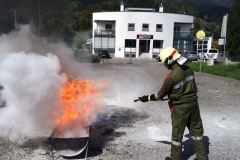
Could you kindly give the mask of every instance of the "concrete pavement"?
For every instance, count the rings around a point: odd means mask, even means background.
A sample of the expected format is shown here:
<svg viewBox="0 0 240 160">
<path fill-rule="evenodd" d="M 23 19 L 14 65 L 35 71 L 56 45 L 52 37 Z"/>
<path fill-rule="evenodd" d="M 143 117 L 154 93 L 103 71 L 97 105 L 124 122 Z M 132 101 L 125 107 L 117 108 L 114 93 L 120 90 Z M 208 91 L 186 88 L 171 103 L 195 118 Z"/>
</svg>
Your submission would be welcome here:
<svg viewBox="0 0 240 160">
<path fill-rule="evenodd" d="M 157 92 L 160 88 L 165 76 L 169 71 L 165 69 L 163 65 L 158 64 L 155 59 L 141 59 L 131 58 L 131 65 L 128 58 L 114 58 L 100 64 L 90 64 L 91 74 L 94 80 L 105 78 L 109 84 L 109 89 L 105 94 L 104 100 L 106 104 L 98 115 L 96 120 L 91 127 L 90 138 L 87 155 L 85 152 L 75 157 L 64 157 L 53 151 L 49 143 L 49 135 L 45 135 L 34 137 L 24 137 L 20 140 L 16 142 L 12 142 L 6 139 L 0 139 L 0 159 L 33 160 L 46 160 L 55 159 L 59 160 L 68 159 L 81 159 L 102 160 L 159 160 L 163 159 L 170 154 L 171 131 L 171 122 L 170 113 L 167 102 L 150 102 L 144 103 L 132 101 L 139 96 Z M 240 159 L 239 148 L 240 150 L 240 121 L 239 117 L 240 113 L 240 81 L 225 78 L 203 73 L 196 72 L 196 81 L 199 92 L 198 94 L 201 114 L 205 131 L 204 136 L 205 145 L 206 145 L 210 160 L 215 160 Z M 192 160 L 195 156 L 187 129 L 186 128 L 183 141 L 183 160 Z"/>
</svg>

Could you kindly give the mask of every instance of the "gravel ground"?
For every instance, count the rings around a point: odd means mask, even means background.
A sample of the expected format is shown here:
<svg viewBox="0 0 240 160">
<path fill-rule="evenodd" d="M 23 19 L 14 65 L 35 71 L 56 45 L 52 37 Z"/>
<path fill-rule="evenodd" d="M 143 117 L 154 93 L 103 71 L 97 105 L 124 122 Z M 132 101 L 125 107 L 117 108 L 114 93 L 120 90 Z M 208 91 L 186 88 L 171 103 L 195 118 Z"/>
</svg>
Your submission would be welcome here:
<svg viewBox="0 0 240 160">
<path fill-rule="evenodd" d="M 105 100 L 106 105 L 98 116 L 98 120 L 92 124 L 87 154 L 86 150 L 79 155 L 74 157 L 62 157 L 57 152 L 53 151 L 50 145 L 48 136 L 29 138 L 23 138 L 16 142 L 11 142 L 6 139 L 0 139 L 0 159 L 21 160 L 43 160 L 84 159 L 87 155 L 87 159 L 96 160 L 159 160 L 163 159 L 170 154 L 171 131 L 171 123 L 170 112 L 166 101 L 160 102 L 152 102 L 144 103 L 138 102 L 134 103 L 133 100 L 140 96 L 147 94 L 154 93 L 159 90 L 166 75 L 169 71 L 165 69 L 163 65 L 158 64 L 155 60 L 143 59 L 136 59 L 132 58 L 132 63 L 129 65 L 129 59 L 113 58 L 102 63 L 91 66 L 94 77 L 103 78 L 107 78 L 111 87 L 111 91 Z M 236 160 L 240 159 L 240 121 L 239 117 L 240 113 L 240 98 L 240 81 L 230 79 L 211 75 L 204 73 L 195 72 L 196 80 L 199 92 L 198 94 L 201 113 L 205 131 L 204 138 L 210 160 Z M 187 129 L 186 128 L 183 141 L 183 160 L 192 160 L 195 156 Z"/>
</svg>

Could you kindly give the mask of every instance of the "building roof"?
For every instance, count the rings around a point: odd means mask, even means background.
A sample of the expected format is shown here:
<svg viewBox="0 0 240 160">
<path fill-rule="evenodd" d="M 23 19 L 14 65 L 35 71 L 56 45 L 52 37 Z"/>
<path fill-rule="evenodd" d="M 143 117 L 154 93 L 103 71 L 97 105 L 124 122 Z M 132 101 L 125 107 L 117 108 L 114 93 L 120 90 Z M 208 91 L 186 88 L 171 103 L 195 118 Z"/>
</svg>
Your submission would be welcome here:
<svg viewBox="0 0 240 160">
<path fill-rule="evenodd" d="M 153 8 L 131 8 L 127 7 L 126 9 L 125 7 L 125 11 L 129 12 L 130 11 L 136 11 L 134 12 L 138 11 L 142 11 L 151 12 L 155 12 L 155 9 Z"/>
</svg>

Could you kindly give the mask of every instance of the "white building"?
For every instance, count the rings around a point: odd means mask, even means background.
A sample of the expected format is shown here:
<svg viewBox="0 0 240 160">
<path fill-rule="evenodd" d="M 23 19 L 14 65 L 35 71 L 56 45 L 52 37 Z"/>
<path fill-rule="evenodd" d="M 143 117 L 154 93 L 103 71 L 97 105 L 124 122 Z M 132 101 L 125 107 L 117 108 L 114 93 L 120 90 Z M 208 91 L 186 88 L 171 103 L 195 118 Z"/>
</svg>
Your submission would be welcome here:
<svg viewBox="0 0 240 160">
<path fill-rule="evenodd" d="M 212 43 L 212 39 L 214 38 L 210 37 L 206 37 L 202 40 L 197 40 L 197 38 L 194 38 L 194 43 L 193 41 L 194 45 L 194 49 L 195 51 L 202 50 L 206 50 L 211 49 Z"/>
<path fill-rule="evenodd" d="M 93 54 L 97 53 L 100 49 L 106 49 L 110 51 L 111 57 L 127 57 L 131 54 L 132 58 L 133 57 L 139 58 L 144 57 L 152 58 L 159 54 L 160 50 L 166 47 L 173 47 L 182 52 L 188 50 L 193 50 L 193 42 L 194 38 L 193 25 L 194 17 L 189 15 L 181 14 L 163 13 L 163 6 L 161 5 L 158 12 L 151 8 L 125 8 L 122 2 L 120 6 L 120 11 L 116 12 L 97 12 L 93 13 L 93 38 L 92 40 Z"/>
</svg>

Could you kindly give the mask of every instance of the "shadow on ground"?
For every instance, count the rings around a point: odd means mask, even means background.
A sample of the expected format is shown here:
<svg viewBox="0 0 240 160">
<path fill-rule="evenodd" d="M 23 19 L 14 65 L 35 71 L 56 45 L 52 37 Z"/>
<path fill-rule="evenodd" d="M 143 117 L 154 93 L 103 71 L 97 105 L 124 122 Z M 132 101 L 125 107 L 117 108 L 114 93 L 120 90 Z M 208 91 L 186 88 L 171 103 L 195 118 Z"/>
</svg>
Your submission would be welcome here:
<svg viewBox="0 0 240 160">
<path fill-rule="evenodd" d="M 116 130 L 120 127 L 132 128 L 134 123 L 141 120 L 145 119 L 149 117 L 146 113 L 140 113 L 133 109 L 127 108 L 121 108 L 114 106 L 107 106 L 106 109 L 108 111 L 100 113 L 97 117 L 97 121 L 91 125 L 90 135 L 88 145 L 79 155 L 71 157 L 65 157 L 60 155 L 55 151 L 53 151 L 49 140 L 49 137 L 42 137 L 38 138 L 27 139 L 21 147 L 31 150 L 33 150 L 41 145 L 44 146 L 45 150 L 48 150 L 48 153 L 52 154 L 53 159 L 57 159 L 61 157 L 65 159 L 83 159 L 86 157 L 94 157 L 102 153 L 103 148 L 104 148 L 109 141 L 113 141 L 115 138 L 120 137 L 127 134 L 128 133 L 117 131 Z"/>
<path fill-rule="evenodd" d="M 183 149 L 182 155 L 182 159 L 186 160 L 188 159 L 195 154 L 193 147 L 192 140 L 191 142 L 190 134 L 186 134 L 185 137 L 189 138 L 188 139 L 182 143 Z M 207 154 L 209 154 L 209 144 L 210 146 L 209 138 L 207 136 L 203 136 L 204 143 L 206 148 Z M 171 145 L 171 142 L 165 141 L 157 141 L 165 144 Z"/>
<path fill-rule="evenodd" d="M 92 157 L 96 156 L 96 153 L 101 154 L 103 149 L 109 141 L 113 141 L 115 138 L 123 136 L 127 134 L 128 133 L 117 131 L 116 130 L 121 127 L 130 128 L 132 128 L 134 123 L 141 120 L 145 119 L 149 117 L 146 113 L 140 113 L 133 109 L 127 108 L 121 108 L 113 106 L 107 106 L 112 108 L 110 112 L 101 114 L 99 114 L 98 119 L 98 121 L 93 124 L 92 124 L 89 144 L 88 157 Z"/>
</svg>

